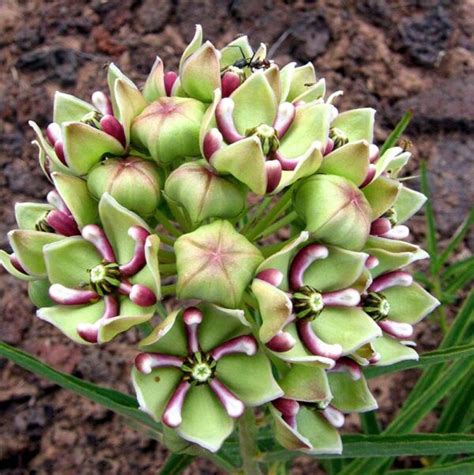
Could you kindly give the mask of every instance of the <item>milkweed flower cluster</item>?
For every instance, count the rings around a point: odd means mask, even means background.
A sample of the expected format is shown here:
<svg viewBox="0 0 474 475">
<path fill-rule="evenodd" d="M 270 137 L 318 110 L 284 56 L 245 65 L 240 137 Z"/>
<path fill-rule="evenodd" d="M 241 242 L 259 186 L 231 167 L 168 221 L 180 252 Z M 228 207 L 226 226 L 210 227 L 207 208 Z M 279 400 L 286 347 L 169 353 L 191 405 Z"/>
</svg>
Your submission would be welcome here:
<svg viewBox="0 0 474 475">
<path fill-rule="evenodd" d="M 373 142 L 374 110 L 368 107 L 340 112 L 334 104 L 340 92 L 327 96 L 324 79 L 317 79 L 312 64 L 280 66 L 267 59 L 264 44 L 254 51 L 244 35 L 219 50 L 203 38 L 199 27 L 181 58 L 178 72 L 167 70 L 158 56 L 143 87 L 139 88 L 113 64 L 108 69 L 108 93 L 95 91 L 90 103 L 61 92 L 55 95 L 53 122 L 43 131 L 33 122 L 41 167 L 52 186 L 45 203 L 19 203 L 15 209 L 18 228 L 8 233 L 13 254 L 1 253 L 1 262 L 7 271 L 28 283 L 29 297 L 38 308 L 37 317 L 54 325 L 80 345 L 105 344 L 120 334 L 147 322 L 154 326 L 139 343 L 131 375 L 140 407 L 165 426 L 165 434 L 217 452 L 246 408 L 257 408 L 271 420 L 276 439 L 283 447 L 315 453 L 341 453 L 342 447 L 338 429 L 344 425 L 344 414 L 376 410 L 377 404 L 368 387 L 363 369 L 370 365 L 388 365 L 418 357 L 411 339 L 414 326 L 439 303 L 413 280 L 406 266 L 428 255 L 406 239 L 410 231 L 404 223 L 424 204 L 425 196 L 408 188 L 397 177 L 411 154 L 398 146 L 382 151 Z M 262 239 L 278 229 L 278 224 L 289 227 L 290 238 L 282 243 Z M 172 312 L 163 315 L 162 298 L 174 296 Z"/>
</svg>

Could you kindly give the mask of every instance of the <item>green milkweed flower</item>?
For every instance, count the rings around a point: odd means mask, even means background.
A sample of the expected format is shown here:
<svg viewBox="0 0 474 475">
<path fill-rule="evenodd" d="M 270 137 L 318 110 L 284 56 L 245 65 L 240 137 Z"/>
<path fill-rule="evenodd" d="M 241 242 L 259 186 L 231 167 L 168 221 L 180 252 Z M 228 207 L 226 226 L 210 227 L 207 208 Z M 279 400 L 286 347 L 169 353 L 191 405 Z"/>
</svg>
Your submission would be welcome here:
<svg viewBox="0 0 474 475">
<path fill-rule="evenodd" d="M 190 307 L 170 314 L 148 337 L 141 341 L 140 348 L 144 351 L 136 357 L 132 378 L 140 405 L 146 411 L 169 427 L 176 429 L 180 436 L 211 451 L 217 451 L 233 430 L 234 420 L 241 416 L 246 406 L 258 406 L 282 396 L 283 392 L 274 379 L 269 361 L 251 332 L 242 310 L 230 310 L 202 302 L 196 307 Z"/>
</svg>

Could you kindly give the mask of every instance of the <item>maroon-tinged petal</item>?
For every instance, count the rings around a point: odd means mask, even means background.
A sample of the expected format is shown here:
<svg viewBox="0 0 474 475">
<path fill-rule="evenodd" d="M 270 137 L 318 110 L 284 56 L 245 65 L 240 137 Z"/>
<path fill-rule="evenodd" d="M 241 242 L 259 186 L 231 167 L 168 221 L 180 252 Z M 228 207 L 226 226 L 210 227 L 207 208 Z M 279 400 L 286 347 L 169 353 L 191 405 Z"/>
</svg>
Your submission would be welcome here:
<svg viewBox="0 0 474 475">
<path fill-rule="evenodd" d="M 243 413 L 245 409 L 244 403 L 239 399 L 222 383 L 216 378 L 209 381 L 209 385 L 214 392 L 226 411 L 230 418 L 239 418 Z"/>
<path fill-rule="evenodd" d="M 379 260 L 377 257 L 369 255 L 366 260 L 365 265 L 366 268 L 370 270 L 378 266 L 379 264 Z"/>
<path fill-rule="evenodd" d="M 329 252 L 326 247 L 318 244 L 311 244 L 299 250 L 292 262 L 289 271 L 289 282 L 291 290 L 297 290 L 305 284 L 303 280 L 305 271 L 317 260 L 327 258 Z"/>
<path fill-rule="evenodd" d="M 113 115 L 113 109 L 112 104 L 109 98 L 106 94 L 101 91 L 95 91 L 92 95 L 92 102 L 95 107 L 104 115 Z"/>
<path fill-rule="evenodd" d="M 273 126 L 277 133 L 279 139 L 281 139 L 287 131 L 291 125 L 294 119 L 296 110 L 294 105 L 288 102 L 284 102 L 279 105 L 276 117 Z"/>
<path fill-rule="evenodd" d="M 285 352 L 291 350 L 295 346 L 296 342 L 295 338 L 290 334 L 286 332 L 280 331 L 272 338 L 265 345 L 271 350 L 277 352 Z"/>
<path fill-rule="evenodd" d="M 84 340 L 88 342 L 93 344 L 98 342 L 98 334 L 99 330 L 97 325 L 93 324 L 78 324 L 76 328 L 78 335 Z"/>
<path fill-rule="evenodd" d="M 409 236 L 410 232 L 408 227 L 404 225 L 396 225 L 391 229 L 387 232 L 381 235 L 382 237 L 392 239 L 400 240 L 405 239 Z"/>
<path fill-rule="evenodd" d="M 330 370 L 333 372 L 348 372 L 353 380 L 358 380 L 361 378 L 362 374 L 360 366 L 352 359 L 346 357 L 342 357 L 337 361 L 335 366 Z"/>
<path fill-rule="evenodd" d="M 46 135 L 47 139 L 50 144 L 50 145 L 54 147 L 57 141 L 62 140 L 62 134 L 60 125 L 54 122 L 49 124 L 46 130 Z"/>
<path fill-rule="evenodd" d="M 191 387 L 190 383 L 186 381 L 182 381 L 177 387 L 173 395 L 172 395 L 165 408 L 162 418 L 163 423 L 172 428 L 176 428 L 181 424 L 182 420 L 182 410 L 185 399 L 186 396 Z"/>
<path fill-rule="evenodd" d="M 98 226 L 93 224 L 89 224 L 84 227 L 82 231 L 82 237 L 93 244 L 106 262 L 112 263 L 116 261 L 115 255 L 112 247 L 104 231 Z"/>
<path fill-rule="evenodd" d="M 54 284 L 50 286 L 48 293 L 51 299 L 56 303 L 63 305 L 82 305 L 91 303 L 97 300 L 99 296 L 95 291 L 91 290 L 86 290 L 74 289 L 66 287 L 60 284 Z"/>
<path fill-rule="evenodd" d="M 369 147 L 369 161 L 370 163 L 374 163 L 378 160 L 379 156 L 379 148 L 374 144 L 370 144 Z"/>
<path fill-rule="evenodd" d="M 118 316 L 120 308 L 118 300 L 112 295 L 106 295 L 104 298 L 105 306 L 103 314 L 101 318 L 101 320 L 103 320 L 113 318 Z"/>
<path fill-rule="evenodd" d="M 47 195 L 46 199 L 47 199 L 48 203 L 55 207 L 58 210 L 70 216 L 71 216 L 71 214 L 70 210 L 69 210 L 59 194 L 56 190 L 51 190 Z"/>
<path fill-rule="evenodd" d="M 69 237 L 69 236 L 80 235 L 79 229 L 74 219 L 70 216 L 66 214 L 61 211 L 53 210 L 48 213 L 46 220 L 49 226 L 55 230 L 59 234 Z"/>
<path fill-rule="evenodd" d="M 65 165 L 67 165 L 67 163 L 64 152 L 64 148 L 63 141 L 61 140 L 57 140 L 54 145 L 54 149 L 57 156 L 60 161 Z"/>
<path fill-rule="evenodd" d="M 230 98 L 224 98 L 217 104 L 215 115 L 218 128 L 222 135 L 226 143 L 231 144 L 240 140 L 244 138 L 237 130 L 232 116 L 234 108 L 234 101 Z"/>
<path fill-rule="evenodd" d="M 272 161 L 277 161 L 281 164 L 281 168 L 286 171 L 293 171 L 297 166 L 300 160 L 299 158 L 287 158 L 283 156 L 280 152 L 276 151 L 271 154 Z"/>
<path fill-rule="evenodd" d="M 323 416 L 333 427 L 337 428 L 341 428 L 344 424 L 345 419 L 344 414 L 335 408 L 331 406 L 328 406 L 321 412 Z"/>
<path fill-rule="evenodd" d="M 184 310 L 183 315 L 183 320 L 185 324 L 186 331 L 188 344 L 188 348 L 191 353 L 195 353 L 199 351 L 198 330 L 199 324 L 203 321 L 203 316 L 202 311 L 195 307 L 189 307 Z"/>
<path fill-rule="evenodd" d="M 221 85 L 222 97 L 229 97 L 232 93 L 236 89 L 240 86 L 241 82 L 241 76 L 236 72 L 232 71 L 228 71 L 223 74 L 221 81 Z"/>
<path fill-rule="evenodd" d="M 271 402 L 273 405 L 282 415 L 282 417 L 288 425 L 296 430 L 296 417 L 300 408 L 300 404 L 294 400 L 283 398 L 279 398 Z"/>
<path fill-rule="evenodd" d="M 145 243 L 147 238 L 150 234 L 147 230 L 142 227 L 138 226 L 133 226 L 128 229 L 128 234 L 135 242 L 135 246 L 134 255 L 128 263 L 124 264 L 119 267 L 121 273 L 125 276 L 130 276 L 134 275 L 140 271 L 146 264 L 145 251 Z"/>
<path fill-rule="evenodd" d="M 10 256 L 10 261 L 14 268 L 20 272 L 25 273 L 23 274 L 28 274 L 22 266 L 20 262 L 14 253 L 13 252 Z"/>
<path fill-rule="evenodd" d="M 413 329 L 412 325 L 405 323 L 397 322 L 390 320 L 386 319 L 378 322 L 378 324 L 383 331 L 388 334 L 396 338 L 400 339 L 404 339 L 410 337 L 413 333 Z"/>
<path fill-rule="evenodd" d="M 280 285 L 283 280 L 283 274 L 280 270 L 272 268 L 270 268 L 262 271 L 257 274 L 256 278 L 265 281 L 270 284 L 276 287 Z"/>
<path fill-rule="evenodd" d="M 109 114 L 103 117 L 100 121 L 100 125 L 102 130 L 109 135 L 113 137 L 121 143 L 125 148 L 126 144 L 126 138 L 123 126 L 113 115 Z"/>
<path fill-rule="evenodd" d="M 155 293 L 149 288 L 140 284 L 136 284 L 131 287 L 129 295 L 130 300 L 137 305 L 143 307 L 148 307 L 156 304 L 157 300 Z"/>
<path fill-rule="evenodd" d="M 371 182 L 375 176 L 376 172 L 376 168 L 374 164 L 369 164 L 366 177 L 364 181 L 360 186 L 360 188 L 362 188 L 366 186 L 371 183 Z"/>
<path fill-rule="evenodd" d="M 179 368 L 182 366 L 183 362 L 182 358 L 175 356 L 151 352 L 137 354 L 135 361 L 135 366 L 137 370 L 144 374 L 150 374 L 153 369 L 161 367 L 174 367 Z"/>
<path fill-rule="evenodd" d="M 370 232 L 371 235 L 375 235 L 377 236 L 384 235 L 392 229 L 392 226 L 390 222 L 387 218 L 381 218 L 377 219 L 371 223 L 371 227 Z"/>
<path fill-rule="evenodd" d="M 173 87 L 178 77 L 177 73 L 173 71 L 169 71 L 164 74 L 164 81 L 165 91 L 167 95 L 167 96 L 171 96 Z"/>
<path fill-rule="evenodd" d="M 355 289 L 349 288 L 343 290 L 328 292 L 322 294 L 322 299 L 325 306 L 333 306 L 354 307 L 360 303 L 360 295 Z"/>
<path fill-rule="evenodd" d="M 249 356 L 252 356 L 256 354 L 258 347 L 257 343 L 254 337 L 249 335 L 244 335 L 233 338 L 214 348 L 211 352 L 212 358 L 216 361 L 225 356 L 232 354 L 245 354 Z"/>
<path fill-rule="evenodd" d="M 334 147 L 334 140 L 330 138 L 328 138 L 327 144 L 323 152 L 324 157 L 326 155 L 327 155 L 333 151 Z"/>
<path fill-rule="evenodd" d="M 297 321 L 297 325 L 298 333 L 305 346 L 312 354 L 336 360 L 340 358 L 342 354 L 342 347 L 338 344 L 327 344 L 317 337 L 312 328 L 311 321 L 306 319 Z"/>
<path fill-rule="evenodd" d="M 280 182 L 282 174 L 282 167 L 279 161 L 275 160 L 265 161 L 265 169 L 267 178 L 267 182 L 266 193 L 270 193 L 275 190 Z"/>
<path fill-rule="evenodd" d="M 369 362 L 369 364 L 375 364 L 380 361 L 381 357 L 381 354 L 379 352 L 375 352 L 372 357 L 368 360 Z"/>
<path fill-rule="evenodd" d="M 221 148 L 223 144 L 223 138 L 221 134 L 218 129 L 214 128 L 209 130 L 205 136 L 203 143 L 203 153 L 206 160 L 210 161 L 213 154 Z"/>
<path fill-rule="evenodd" d="M 402 271 L 395 271 L 388 273 L 384 274 L 376 278 L 372 283 L 369 288 L 369 292 L 379 292 L 391 287 L 398 286 L 402 286 L 406 287 L 411 285 L 413 282 L 413 277 L 409 273 Z"/>
</svg>

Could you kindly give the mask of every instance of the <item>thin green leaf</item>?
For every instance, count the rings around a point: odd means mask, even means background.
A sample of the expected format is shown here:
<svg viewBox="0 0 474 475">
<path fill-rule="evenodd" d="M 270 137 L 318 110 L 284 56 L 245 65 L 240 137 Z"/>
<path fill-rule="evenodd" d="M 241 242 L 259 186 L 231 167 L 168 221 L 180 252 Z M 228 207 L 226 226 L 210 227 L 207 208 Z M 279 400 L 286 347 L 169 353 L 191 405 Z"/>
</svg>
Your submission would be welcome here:
<svg viewBox="0 0 474 475">
<path fill-rule="evenodd" d="M 377 419 L 376 411 L 368 411 L 370 412 L 360 413 L 359 415 L 362 431 L 366 434 L 379 434 L 381 431 L 379 423 Z"/>
<path fill-rule="evenodd" d="M 474 356 L 474 343 L 452 347 L 448 349 L 439 349 L 421 355 L 419 361 L 412 360 L 398 363 L 388 366 L 370 366 L 364 369 L 364 375 L 368 378 L 374 378 L 386 374 L 410 369 L 423 368 L 429 366 L 447 362 L 462 358 Z"/>
<path fill-rule="evenodd" d="M 0 342 L 0 355 L 12 361 L 21 367 L 62 387 L 95 402 L 120 415 L 133 420 L 137 423 L 149 429 L 155 434 L 155 438 L 161 439 L 161 425 L 153 420 L 146 414 L 138 409 L 138 405 L 136 399 L 131 396 L 112 389 L 99 386 L 76 377 L 56 370 L 28 354 L 3 342 Z"/>
<path fill-rule="evenodd" d="M 474 263 L 474 255 L 469 257 L 451 264 L 445 269 L 442 275 L 442 280 L 447 281 L 461 272 L 467 267 Z"/>
<path fill-rule="evenodd" d="M 459 384 L 464 378 L 469 376 L 472 369 L 472 364 L 467 364 L 462 360 L 454 364 L 441 374 L 439 380 L 443 384 L 434 384 L 429 387 L 416 399 L 409 404 L 405 404 L 401 409 L 397 417 L 388 427 L 383 433 L 384 435 L 401 434 L 399 437 L 409 439 L 415 435 L 408 435 L 407 433 L 415 429 L 420 422 L 451 389 Z M 379 468 L 387 462 L 384 458 L 380 459 L 371 458 L 364 460 L 355 460 L 348 465 L 341 471 L 339 475 L 364 475 L 370 473 L 379 473 Z M 430 453 L 421 453 L 418 455 L 437 455 Z M 460 448 L 457 453 L 465 453 Z M 378 452 L 376 456 L 383 457 Z M 374 457 L 373 453 L 370 457 Z"/>
<path fill-rule="evenodd" d="M 342 455 L 315 455 L 317 459 L 336 458 L 355 458 L 376 457 L 384 464 L 383 457 L 432 455 L 459 454 L 467 454 L 474 453 L 474 435 L 468 434 L 428 434 L 394 435 L 346 435 L 342 437 L 344 450 Z M 283 450 L 267 453 L 263 457 L 264 461 L 287 460 L 302 454 Z M 364 474 L 379 473 L 375 471 L 368 471 Z M 345 473 L 347 469 L 343 469 L 340 474 Z"/>
<path fill-rule="evenodd" d="M 431 257 L 430 266 L 433 276 L 438 269 L 438 253 L 436 233 L 436 225 L 434 213 L 431 198 L 431 191 L 429 185 L 426 162 L 422 161 L 420 169 L 421 173 L 421 191 L 427 198 L 425 205 L 425 213 L 427 221 L 427 250 Z"/>
<path fill-rule="evenodd" d="M 387 138 L 382 147 L 380 151 L 381 156 L 388 149 L 392 147 L 396 144 L 400 137 L 406 129 L 410 122 L 413 116 L 413 110 L 408 110 L 397 124 L 394 129 Z"/>
<path fill-rule="evenodd" d="M 465 270 L 455 277 L 452 282 L 450 282 L 445 291 L 448 295 L 453 294 L 464 288 L 466 284 L 472 282 L 474 273 L 474 263 L 469 265 Z"/>
<path fill-rule="evenodd" d="M 423 468 L 397 470 L 389 471 L 386 475 L 472 475 L 474 472 L 474 457 L 469 457 L 455 462 Z"/>
<path fill-rule="evenodd" d="M 196 456 L 184 454 L 170 454 L 163 467 L 161 468 L 160 473 L 162 475 L 179 475 L 192 463 Z"/>
<path fill-rule="evenodd" d="M 451 239 L 446 248 L 440 256 L 438 260 L 439 266 L 442 266 L 453 252 L 455 251 L 464 238 L 474 222 L 474 208 L 470 210 L 468 215 L 458 229 L 454 234 Z"/>
</svg>

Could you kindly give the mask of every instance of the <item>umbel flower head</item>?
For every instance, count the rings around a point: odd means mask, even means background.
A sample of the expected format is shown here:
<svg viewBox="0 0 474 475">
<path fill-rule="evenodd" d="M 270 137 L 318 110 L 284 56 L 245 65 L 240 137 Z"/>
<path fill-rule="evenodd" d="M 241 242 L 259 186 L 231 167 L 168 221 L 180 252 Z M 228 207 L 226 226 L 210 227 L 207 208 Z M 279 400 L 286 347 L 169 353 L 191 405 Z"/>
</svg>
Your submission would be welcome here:
<svg viewBox="0 0 474 475">
<path fill-rule="evenodd" d="M 265 44 L 253 49 L 247 37 L 242 35 L 220 49 L 204 39 L 200 26 L 182 55 L 177 71 L 168 70 L 158 56 L 141 90 L 113 64 L 108 69 L 108 92 L 93 91 L 91 103 L 60 92 L 55 95 L 53 121 L 42 130 L 33 121 L 40 166 L 53 187 L 44 203 L 18 203 L 14 211 L 18 227 L 7 235 L 13 252 L 0 251 L 0 262 L 11 275 L 28 282 L 28 293 L 40 319 L 54 324 L 64 335 L 81 344 L 104 344 L 136 326 L 144 334 L 131 373 L 140 408 L 162 424 L 170 447 L 180 450 L 195 444 L 210 451 L 218 451 L 243 413 L 258 406 L 260 416 L 270 419 L 276 441 L 290 450 L 332 454 L 344 451 L 339 433 L 347 413 L 371 411 L 378 407 L 364 376 L 364 368 L 417 358 L 412 328 L 439 304 L 411 277 L 409 265 L 429 255 L 407 239 L 409 232 L 407 220 L 422 207 L 426 197 L 402 184 L 399 175 L 412 155 L 400 147 L 380 148 L 374 142 L 375 110 L 368 108 L 339 111 L 336 105 L 340 90 L 326 97 L 325 79 L 317 78 L 313 65 L 278 65 L 267 57 Z M 289 238 L 281 244 L 276 237 L 280 229 L 285 227 Z"/>
</svg>

